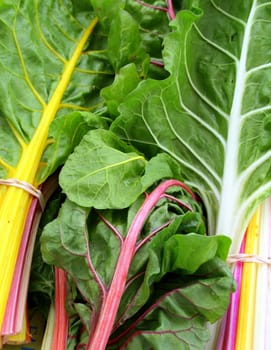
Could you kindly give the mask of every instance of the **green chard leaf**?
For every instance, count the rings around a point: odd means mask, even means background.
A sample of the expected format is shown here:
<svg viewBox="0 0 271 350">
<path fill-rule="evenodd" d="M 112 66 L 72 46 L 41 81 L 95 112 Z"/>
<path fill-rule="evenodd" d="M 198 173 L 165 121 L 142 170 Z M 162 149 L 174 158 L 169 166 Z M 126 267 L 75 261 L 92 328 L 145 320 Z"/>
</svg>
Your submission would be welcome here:
<svg viewBox="0 0 271 350">
<path fill-rule="evenodd" d="M 104 33 L 107 35 L 111 26 L 112 21 L 117 14 L 118 14 L 119 10 L 123 9 L 125 4 L 125 0 L 89 0 L 92 5 L 94 9 L 95 13 L 98 17 L 101 24 L 103 28 Z"/>
<path fill-rule="evenodd" d="M 215 258 L 202 266 L 197 272 L 197 277 L 189 279 L 185 282 L 179 274 L 172 274 L 161 281 L 163 282 L 154 284 L 155 291 L 152 296 L 151 302 L 148 303 L 146 308 L 122 326 L 118 333 L 111 337 L 109 349 L 125 349 L 129 350 L 152 347 L 159 350 L 168 349 L 200 350 L 204 349 L 209 338 L 209 334 L 206 325 L 206 320 L 213 322 L 219 318 L 223 313 L 228 304 L 229 296 L 226 291 L 232 281 L 229 271 L 225 270 L 225 264 L 220 260 Z M 208 278 L 210 272 L 213 278 Z M 122 337 L 122 342 L 116 341 Z"/>
<path fill-rule="evenodd" d="M 113 119 L 119 115 L 118 106 L 126 97 L 138 84 L 141 80 L 147 76 L 154 77 L 158 79 L 164 78 L 169 74 L 163 69 L 162 54 L 162 46 L 163 38 L 170 30 L 168 17 L 164 11 L 159 11 L 136 1 L 127 1 L 124 6 L 124 2 L 99 2 L 99 5 L 93 0 L 92 2 L 99 18 L 103 25 L 106 35 L 108 35 L 108 42 L 107 55 L 115 71 L 115 79 L 113 85 L 102 89 L 101 95 L 104 99 L 110 115 Z M 156 2 L 152 5 L 156 7 Z M 150 59 L 153 61 L 149 64 Z"/>
<path fill-rule="evenodd" d="M 75 52 L 84 34 L 92 31 L 91 26 L 95 27 L 95 15 L 88 1 L 79 2 L 70 0 L 64 1 L 45 1 L 30 0 L 22 1 L 2 1 L 0 5 L 0 30 L 1 34 L 0 57 L 0 136 L 1 140 L 0 151 L 0 176 L 4 178 L 15 176 L 17 166 L 27 149 L 38 129 L 47 136 L 49 125 L 55 117 L 66 115 L 76 110 L 88 112 L 94 110 L 103 104 L 99 94 L 102 87 L 111 84 L 114 73 L 109 62 L 104 53 L 106 41 L 98 24 L 91 39 L 87 40 L 76 61 Z M 74 135 L 70 130 L 72 122 L 66 121 L 67 131 L 66 140 L 73 140 Z M 48 163 L 48 169 L 43 168 L 47 165 L 43 161 L 42 172 L 48 176 L 56 167 Z M 66 159 L 60 151 L 62 159 L 58 161 L 55 157 L 53 161 L 57 166 Z M 57 157 L 56 144 L 49 153 Z M 37 182 L 45 179 L 43 175 Z M 56 132 L 52 130 L 54 138 Z"/>
<path fill-rule="evenodd" d="M 147 69 L 143 67 L 148 64 L 148 56 L 145 51 L 141 46 L 141 38 L 138 24 L 128 12 L 121 9 L 114 18 L 113 18 L 109 33 L 108 40 L 108 52 L 109 58 L 112 64 L 115 71 L 118 72 L 121 67 L 129 63 L 134 62 L 138 65 L 143 66 L 138 70 L 143 70 L 143 74 Z"/>
<path fill-rule="evenodd" d="M 178 213 L 175 208 L 163 202 L 153 211 L 138 240 L 137 251 L 130 267 L 125 292 L 122 297 L 113 332 L 108 344 L 108 349 L 134 349 L 136 345 L 142 348 L 154 346 L 162 350 L 168 341 L 168 349 L 178 348 L 187 349 L 202 349 L 209 338 L 207 321 L 214 322 L 223 315 L 228 304 L 230 293 L 234 286 L 230 270 L 224 262 L 231 242 L 227 237 L 219 236 L 208 237 L 204 235 L 205 229 L 202 215 L 199 211 L 191 212 L 184 210 Z M 42 233 L 41 242 L 42 255 L 46 263 L 55 265 L 66 270 L 78 293 L 74 291 L 69 294 L 69 312 L 73 320 L 80 318 L 82 324 L 89 334 L 93 334 L 102 303 L 111 284 L 122 245 L 130 225 L 131 220 L 142 201 L 140 200 L 128 209 L 118 210 L 96 210 L 80 207 L 66 199 L 57 218 L 46 226 Z M 151 233 L 159 227 L 163 228 L 150 239 L 145 238 Z M 160 223 L 156 220 L 159 215 Z M 170 222 L 167 227 L 162 227 Z M 81 334 L 80 327 L 77 331 Z"/>
<path fill-rule="evenodd" d="M 81 206 L 88 207 L 94 207 L 100 209 L 107 209 L 114 208 L 118 209 L 127 207 L 133 203 L 144 191 L 156 182 L 164 178 L 180 178 L 180 170 L 177 162 L 167 155 L 161 154 L 148 161 L 132 147 L 128 145 L 111 132 L 107 130 L 100 129 L 90 131 L 85 135 L 79 145 L 75 148 L 74 153 L 70 155 L 60 173 L 59 181 L 64 192 L 70 200 Z"/>
<path fill-rule="evenodd" d="M 101 95 L 105 101 L 109 113 L 112 118 L 118 117 L 119 113 L 118 108 L 121 102 L 123 102 L 128 94 L 134 89 L 135 89 L 140 81 L 141 80 L 135 64 L 131 63 L 123 67 L 116 73 L 114 81 L 111 85 L 102 89 Z"/>
<path fill-rule="evenodd" d="M 270 1 L 248 1 L 236 0 L 226 1 L 201 0 L 184 2 L 184 9 L 177 14 L 177 18 L 171 24 L 172 32 L 165 38 L 163 56 L 166 68 L 171 75 L 162 81 L 148 79 L 139 84 L 138 88 L 128 96 L 119 108 L 121 115 L 113 122 L 111 130 L 143 152 L 148 158 L 162 151 L 172 156 L 181 166 L 185 181 L 199 193 L 206 207 L 210 234 L 219 233 L 233 237 L 232 251 L 238 252 L 246 226 L 257 205 L 271 193 L 270 121 L 271 100 L 270 79 L 271 69 L 269 53 L 271 46 L 269 39 L 270 28 L 269 23 Z"/>
<path fill-rule="evenodd" d="M 171 283 L 167 284 L 168 274 L 172 274 L 176 273 L 176 283 L 174 288 L 189 288 L 188 284 L 191 286 L 198 283 L 198 278 L 206 278 L 207 284 L 209 279 L 208 274 L 204 275 L 199 273 L 199 268 L 206 263 L 206 267 L 215 257 L 222 261 L 225 260 L 230 246 L 230 239 L 224 236 L 209 237 L 202 234 L 204 227 L 202 220 L 202 216 L 197 213 L 192 213 L 188 212 L 174 217 L 169 211 L 170 218 L 175 220 L 166 228 L 161 231 L 154 237 L 150 243 L 146 243 L 136 254 L 130 267 L 129 278 L 132 282 L 127 289 L 122 298 L 119 310 L 119 316 L 118 325 L 122 323 L 139 312 L 143 305 L 148 304 L 153 294 L 158 286 L 165 293 L 173 288 Z M 220 305 L 216 299 L 218 311 L 216 312 L 214 308 L 210 308 L 210 313 L 206 319 L 210 321 L 216 320 L 222 315 L 228 304 L 229 299 L 229 289 L 227 289 L 232 283 L 232 278 L 229 268 L 228 270 L 223 263 L 216 273 L 214 269 L 211 273 L 210 284 L 214 283 L 213 278 L 219 276 L 219 279 L 213 284 L 220 283 L 220 277 L 225 278 L 225 284 L 223 288 L 221 286 Z M 190 231 L 187 230 L 187 221 L 194 222 L 194 227 L 190 226 Z M 156 223 L 156 228 L 163 224 L 161 223 Z M 164 217 L 164 224 L 166 221 L 166 217 Z"/>
<path fill-rule="evenodd" d="M 104 130 L 94 130 L 86 134 L 74 152 L 68 159 L 60 174 L 60 185 L 71 200 L 82 206 L 89 207 L 93 206 L 100 209 L 113 208 L 119 208 L 127 206 L 133 202 L 142 190 L 142 186 L 140 180 L 145 168 L 146 161 L 143 156 L 136 153 L 132 147 L 128 146 L 111 132 Z"/>
<path fill-rule="evenodd" d="M 160 8 L 164 7 L 166 10 L 166 2 L 158 0 L 148 1 L 148 4 L 153 7 L 146 6 L 139 1 L 129 0 L 126 3 L 125 10 L 130 13 L 134 20 L 138 23 L 142 40 L 142 46 L 152 59 L 158 60 L 162 60 L 162 54 L 163 40 L 166 34 L 170 33 L 169 19 L 167 13 L 163 11 L 157 9 L 154 7 Z M 165 77 L 165 70 L 164 75 Z"/>
<path fill-rule="evenodd" d="M 51 123 L 49 131 L 49 144 L 45 151 L 41 160 L 42 164 L 39 174 L 40 181 L 41 183 L 61 165 L 65 162 L 69 155 L 80 142 L 82 138 L 89 130 L 102 128 L 106 129 L 107 125 L 106 120 L 95 114 L 90 112 L 78 112 L 73 112 L 60 116 Z"/>
</svg>

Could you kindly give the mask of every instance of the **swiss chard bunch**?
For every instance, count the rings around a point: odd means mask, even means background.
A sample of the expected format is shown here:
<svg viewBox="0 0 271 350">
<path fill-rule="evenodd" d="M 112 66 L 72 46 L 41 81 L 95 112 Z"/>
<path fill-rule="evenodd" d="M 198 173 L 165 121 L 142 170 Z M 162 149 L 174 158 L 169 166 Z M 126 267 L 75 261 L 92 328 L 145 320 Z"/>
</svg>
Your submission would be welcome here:
<svg viewBox="0 0 271 350">
<path fill-rule="evenodd" d="M 136 67 L 135 72 L 136 79 L 125 93 L 136 86 L 140 79 L 147 76 L 149 59 L 149 55 L 143 46 L 139 45 L 141 36 L 137 22 L 125 11 L 123 1 L 56 1 L 17 0 L 0 3 L 0 26 L 2 41 L 0 48 L 0 140 L 0 239 L 1 243 L 0 256 L 0 278 L 2 282 L 0 289 L 0 338 L 21 332 L 23 316 L 16 305 L 23 305 L 20 309 L 24 310 L 30 265 L 39 217 L 35 212 L 40 211 L 38 197 L 42 208 L 48 196 L 43 185 L 47 178 L 61 166 L 85 133 L 90 129 L 107 128 L 110 118 L 102 118 L 101 113 L 104 108 L 104 101 L 100 94 L 101 89 L 111 84 L 121 65 L 129 64 Z M 117 32 L 112 32 L 108 41 L 110 23 L 109 19 L 116 12 L 115 20 L 120 29 L 131 26 L 135 43 L 128 46 L 128 50 L 123 50 L 127 42 L 121 37 L 117 38 Z M 152 52 L 158 52 L 162 38 L 156 39 L 154 35 L 144 35 L 146 42 L 154 42 Z M 124 55 L 111 55 L 114 47 Z M 110 16 L 104 16 L 100 10 L 111 10 Z M 133 4 L 129 3 L 131 8 L 133 13 Z M 120 46 L 114 46 L 117 40 Z M 24 289 L 18 286 L 23 283 Z"/>
<path fill-rule="evenodd" d="M 95 130 L 87 133 L 65 164 L 60 175 L 60 183 L 68 198 L 62 206 L 57 218 L 46 226 L 41 236 L 41 245 L 43 257 L 46 262 L 66 271 L 69 291 L 67 302 L 69 315 L 70 335 L 68 342 L 68 349 L 73 349 L 80 344 L 82 348 L 95 350 L 110 349 L 143 349 L 153 347 L 157 349 L 202 349 L 209 338 L 207 321 L 214 322 L 222 316 L 227 307 L 234 283 L 231 273 L 225 262 L 230 244 L 230 239 L 223 236 L 206 236 L 205 221 L 201 207 L 190 189 L 180 181 L 180 169 L 177 163 L 165 154 L 161 154 L 148 161 L 109 131 L 103 130 Z"/>
</svg>

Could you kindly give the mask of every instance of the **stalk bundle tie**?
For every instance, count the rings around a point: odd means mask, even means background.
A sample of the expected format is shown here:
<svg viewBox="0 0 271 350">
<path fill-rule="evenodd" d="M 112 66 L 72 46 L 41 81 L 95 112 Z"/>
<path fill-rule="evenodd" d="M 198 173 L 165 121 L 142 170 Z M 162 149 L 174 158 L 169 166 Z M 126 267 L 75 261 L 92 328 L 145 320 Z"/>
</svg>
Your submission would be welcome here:
<svg viewBox="0 0 271 350">
<path fill-rule="evenodd" d="M 31 184 L 24 181 L 12 178 L 8 178 L 10 179 L 0 179 L 0 186 L 1 184 L 3 185 L 16 187 L 20 188 L 24 190 L 33 196 L 38 199 L 40 206 L 42 210 L 43 211 L 45 207 L 45 201 L 42 192 Z"/>
<path fill-rule="evenodd" d="M 248 263 L 246 262 L 253 263 L 267 264 L 270 265 L 271 263 L 271 258 L 267 257 L 269 258 L 262 257 L 255 254 L 250 254 L 240 253 L 238 254 L 230 254 L 227 259 L 227 262 L 231 264 L 238 263 L 236 262 Z"/>
</svg>

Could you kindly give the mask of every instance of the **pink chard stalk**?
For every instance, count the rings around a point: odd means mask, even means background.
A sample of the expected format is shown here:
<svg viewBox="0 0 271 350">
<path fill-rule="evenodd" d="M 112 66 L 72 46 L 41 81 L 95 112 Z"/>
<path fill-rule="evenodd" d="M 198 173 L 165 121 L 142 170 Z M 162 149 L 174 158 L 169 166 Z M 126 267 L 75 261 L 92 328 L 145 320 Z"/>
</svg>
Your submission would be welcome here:
<svg viewBox="0 0 271 350">
<path fill-rule="evenodd" d="M 151 8 L 155 10 L 162 11 L 167 13 L 171 21 L 172 20 L 175 18 L 175 14 L 173 6 L 173 4 L 172 0 L 167 0 L 167 7 L 155 6 L 140 0 L 136 0 L 138 3 L 144 6 Z"/>
<path fill-rule="evenodd" d="M 63 270 L 56 267 L 55 270 L 55 322 L 52 345 L 51 350 L 66 350 L 67 346 L 68 332 L 68 316 L 66 310 L 65 305 L 67 294 L 67 283 L 66 274 Z"/>
<path fill-rule="evenodd" d="M 127 235 L 123 241 L 121 248 L 114 275 L 109 289 L 105 293 L 99 316 L 93 336 L 89 340 L 87 347 L 88 350 L 105 350 L 110 336 L 111 335 L 122 296 L 126 287 L 126 283 L 129 269 L 133 258 L 137 250 L 137 240 L 147 218 L 160 199 L 165 195 L 165 191 L 172 186 L 176 186 L 184 188 L 187 191 L 195 198 L 193 194 L 184 184 L 177 180 L 167 180 L 159 185 L 152 193 L 147 196 L 144 202 L 134 218 L 128 231 Z"/>
<path fill-rule="evenodd" d="M 40 220 L 43 212 L 43 207 L 58 186 L 57 174 L 48 179 L 43 185 L 41 189 L 41 193 L 42 201 L 35 197 L 33 198 L 29 209 L 18 256 L 8 301 L 4 320 L 1 331 L 1 335 L 6 336 L 14 335 L 19 333 L 22 331 L 27 301 L 28 289 L 34 246 L 39 225 Z"/>
</svg>

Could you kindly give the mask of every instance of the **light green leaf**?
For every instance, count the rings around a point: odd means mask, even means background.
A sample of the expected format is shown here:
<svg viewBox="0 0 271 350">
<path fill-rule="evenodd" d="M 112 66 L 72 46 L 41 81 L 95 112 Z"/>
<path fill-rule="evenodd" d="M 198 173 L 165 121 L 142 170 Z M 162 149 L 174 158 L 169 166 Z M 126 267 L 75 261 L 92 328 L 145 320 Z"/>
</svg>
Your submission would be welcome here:
<svg viewBox="0 0 271 350">
<path fill-rule="evenodd" d="M 154 184 L 163 179 L 175 178 L 180 180 L 181 176 L 181 169 L 176 161 L 166 154 L 159 154 L 148 161 L 131 146 L 128 145 L 110 131 L 102 129 L 90 131 L 84 136 L 80 143 L 66 161 L 60 173 L 59 182 L 64 192 L 68 197 L 72 201 L 83 207 L 94 207 L 100 209 L 116 209 L 125 208 L 129 206 L 145 191 Z"/>
<path fill-rule="evenodd" d="M 116 73 L 114 81 L 112 85 L 104 88 L 101 92 L 101 95 L 104 99 L 106 103 L 110 115 L 114 118 L 119 115 L 118 107 L 120 103 L 124 101 L 129 92 L 131 92 L 138 84 L 140 80 L 135 64 L 131 63 L 123 67 Z"/>
<path fill-rule="evenodd" d="M 226 251 L 226 257 L 224 254 L 223 258 L 226 259 L 227 255 L 231 242 L 229 238 L 218 235 L 216 236 L 205 236 L 192 233 L 188 235 L 176 235 L 167 241 L 165 245 L 165 251 L 170 252 L 170 254 L 164 254 L 164 258 L 163 261 L 165 270 L 169 270 L 169 265 L 171 269 L 175 271 L 181 269 L 190 274 L 194 273 L 201 265 L 207 261 L 212 259 L 216 255 L 218 255 L 219 247 L 221 244 L 223 250 Z"/>
<path fill-rule="evenodd" d="M 181 173 L 181 169 L 178 162 L 177 162 L 171 157 L 167 154 L 161 153 L 156 156 L 150 159 L 146 167 L 145 175 L 142 178 L 142 183 L 144 188 L 149 188 L 153 183 L 162 179 L 168 179 L 172 178 L 180 180 L 182 179 Z"/>
<path fill-rule="evenodd" d="M 146 162 L 143 156 L 136 153 L 132 147 L 128 146 L 111 132 L 104 130 L 93 130 L 86 134 L 79 145 L 68 159 L 60 175 L 60 185 L 71 200 L 82 206 L 89 207 L 93 206 L 100 209 L 115 208 L 121 208 L 126 207 L 133 203 L 142 191 L 141 177 L 144 173 Z"/>
</svg>

